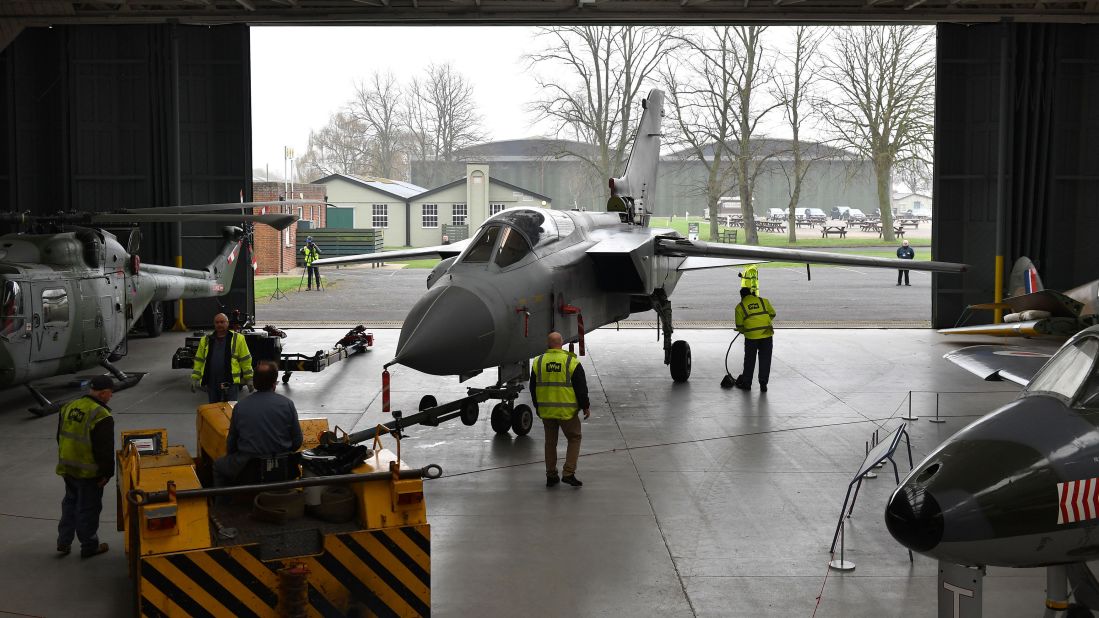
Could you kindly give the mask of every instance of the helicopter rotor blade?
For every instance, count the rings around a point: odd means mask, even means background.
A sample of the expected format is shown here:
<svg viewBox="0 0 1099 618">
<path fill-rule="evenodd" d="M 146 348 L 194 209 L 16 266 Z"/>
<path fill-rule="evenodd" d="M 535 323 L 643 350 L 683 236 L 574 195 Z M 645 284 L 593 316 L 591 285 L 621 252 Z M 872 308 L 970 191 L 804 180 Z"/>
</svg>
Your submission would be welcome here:
<svg viewBox="0 0 1099 618">
<path fill-rule="evenodd" d="M 146 208 L 123 209 L 119 212 L 131 214 L 188 214 L 227 210 L 238 210 L 252 208 L 273 207 L 307 205 L 325 205 L 324 200 L 283 200 L 281 201 L 241 202 L 154 207 Z"/>
<path fill-rule="evenodd" d="M 85 220 L 95 224 L 125 224 L 153 222 L 222 222 L 229 223 L 245 221 L 266 224 L 276 229 L 281 230 L 294 224 L 298 219 L 297 215 L 283 214 L 250 215 L 240 214 L 202 214 L 134 213 L 130 214 L 110 213 L 92 214 Z"/>
</svg>

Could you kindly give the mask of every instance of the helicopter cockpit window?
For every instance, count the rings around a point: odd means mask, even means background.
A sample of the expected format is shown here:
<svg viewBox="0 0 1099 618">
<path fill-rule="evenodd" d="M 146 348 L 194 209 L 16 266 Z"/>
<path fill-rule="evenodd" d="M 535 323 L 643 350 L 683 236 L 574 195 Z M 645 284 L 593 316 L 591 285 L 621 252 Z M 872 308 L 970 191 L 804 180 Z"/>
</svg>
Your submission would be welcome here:
<svg viewBox="0 0 1099 618">
<path fill-rule="evenodd" d="M 64 326 L 68 324 L 69 320 L 69 307 L 67 293 L 64 289 L 50 289 L 42 291 L 42 300 L 43 322 L 44 326 Z"/>
<path fill-rule="evenodd" d="M 560 239 L 560 233 L 557 225 L 552 217 L 547 217 L 542 211 L 524 208 L 506 209 L 493 217 L 493 218 L 519 230 L 536 248 Z"/>
<path fill-rule="evenodd" d="M 1062 396 L 1069 399 L 1073 398 L 1092 374 L 1096 358 L 1099 354 L 1099 339 L 1089 337 L 1061 350 L 1050 362 L 1045 365 L 1027 386 L 1027 393 L 1043 392 Z"/>
<path fill-rule="evenodd" d="M 22 329 L 24 324 L 23 309 L 23 296 L 21 288 L 18 282 L 8 280 L 4 282 L 0 295 L 0 335 L 7 336 L 18 334 Z"/>
<path fill-rule="evenodd" d="M 471 244 L 465 255 L 461 260 L 464 263 L 484 263 L 489 261 L 498 236 L 501 229 L 499 226 L 493 226 L 482 230 L 479 235 Z"/>
<path fill-rule="evenodd" d="M 532 249 L 522 235 L 512 228 L 505 228 L 503 237 L 495 261 L 498 267 L 504 268 L 520 261 L 523 257 L 532 252 Z"/>
</svg>

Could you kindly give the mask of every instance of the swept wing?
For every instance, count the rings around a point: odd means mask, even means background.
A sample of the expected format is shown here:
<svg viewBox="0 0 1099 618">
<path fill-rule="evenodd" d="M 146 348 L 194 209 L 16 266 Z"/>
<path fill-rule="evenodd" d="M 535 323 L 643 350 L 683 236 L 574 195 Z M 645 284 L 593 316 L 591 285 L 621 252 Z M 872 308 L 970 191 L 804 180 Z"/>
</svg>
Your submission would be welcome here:
<svg viewBox="0 0 1099 618">
<path fill-rule="evenodd" d="M 656 252 L 663 255 L 687 257 L 727 258 L 738 261 L 729 265 L 757 262 L 780 261 L 843 265 L 929 271 L 933 272 L 958 273 L 966 271 L 968 266 L 964 264 L 945 262 L 905 260 L 793 249 L 723 244 L 669 237 L 658 237 L 656 241 Z"/>
<path fill-rule="evenodd" d="M 461 241 L 444 245 L 353 255 L 318 259 L 312 263 L 316 265 L 350 264 L 357 263 L 384 262 L 396 261 L 429 257 L 439 257 L 444 259 L 458 255 L 470 244 L 471 238 Z"/>
<path fill-rule="evenodd" d="M 945 354 L 944 358 L 986 381 L 997 381 L 1008 380 L 1025 387 L 1036 373 L 1052 356 L 1056 348 L 1045 351 L 1031 347 L 992 345 L 979 345 L 962 348 Z"/>
</svg>

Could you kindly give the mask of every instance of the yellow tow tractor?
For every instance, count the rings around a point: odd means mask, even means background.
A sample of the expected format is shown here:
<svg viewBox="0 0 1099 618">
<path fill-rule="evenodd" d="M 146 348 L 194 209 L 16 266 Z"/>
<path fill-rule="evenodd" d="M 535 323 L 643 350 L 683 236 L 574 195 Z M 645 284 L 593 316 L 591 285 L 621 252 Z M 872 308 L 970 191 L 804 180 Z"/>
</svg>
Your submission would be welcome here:
<svg viewBox="0 0 1099 618">
<path fill-rule="evenodd" d="M 133 608 L 138 616 L 426 616 L 430 614 L 430 535 L 422 479 L 439 478 L 442 469 L 435 464 L 413 469 L 400 459 L 399 429 L 396 454 L 381 447 L 379 434 L 389 431 L 383 427 L 350 434 L 330 430 L 326 419 L 302 419 L 303 451 L 253 460 L 246 469 L 244 485 L 213 487 L 212 462 L 223 454 L 233 407 L 229 402 L 199 406 L 197 414 L 198 453 L 194 459 L 184 445 L 169 446 L 166 428 L 122 432 L 118 480 L 119 530 L 125 532 L 129 571 L 134 583 Z M 372 448 L 360 443 L 373 439 Z"/>
</svg>

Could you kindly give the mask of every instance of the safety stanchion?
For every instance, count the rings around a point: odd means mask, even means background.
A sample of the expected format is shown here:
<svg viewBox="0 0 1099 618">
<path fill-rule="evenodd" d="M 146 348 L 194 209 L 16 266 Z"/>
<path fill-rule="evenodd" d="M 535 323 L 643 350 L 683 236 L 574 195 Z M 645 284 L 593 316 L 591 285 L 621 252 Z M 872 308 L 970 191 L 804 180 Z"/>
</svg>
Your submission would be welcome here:
<svg viewBox="0 0 1099 618">
<path fill-rule="evenodd" d="M 843 571 L 850 571 L 855 569 L 855 565 L 853 562 L 845 560 L 845 526 L 841 526 L 840 531 L 840 555 L 839 559 L 834 559 L 829 562 L 829 568 L 834 570 Z"/>
<path fill-rule="evenodd" d="M 939 415 L 939 399 L 940 401 L 939 393 L 936 393 L 935 416 L 934 418 L 926 419 L 933 423 L 945 423 L 947 419 L 941 419 Z"/>
<path fill-rule="evenodd" d="M 912 403 L 913 391 L 909 390 L 908 393 L 908 415 L 900 417 L 902 420 L 909 421 L 914 421 L 919 420 L 917 416 L 913 415 L 912 408 Z"/>
</svg>

